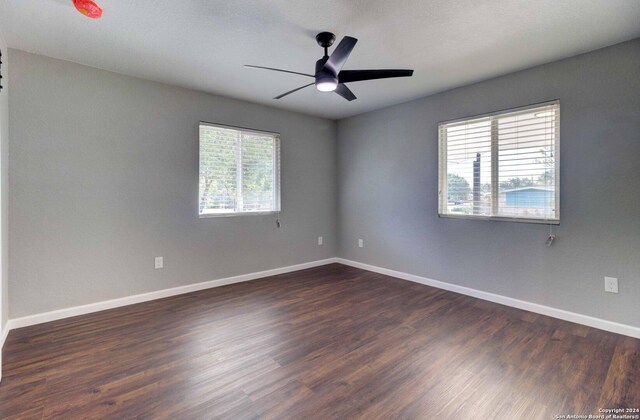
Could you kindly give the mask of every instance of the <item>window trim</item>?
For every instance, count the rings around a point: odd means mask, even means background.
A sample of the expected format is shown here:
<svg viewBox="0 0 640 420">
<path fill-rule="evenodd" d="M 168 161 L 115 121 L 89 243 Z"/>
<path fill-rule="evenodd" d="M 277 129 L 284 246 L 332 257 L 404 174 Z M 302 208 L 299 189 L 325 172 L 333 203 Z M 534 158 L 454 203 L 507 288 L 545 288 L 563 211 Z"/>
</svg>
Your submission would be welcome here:
<svg viewBox="0 0 640 420">
<path fill-rule="evenodd" d="M 560 225 L 560 123 L 560 99 L 547 101 L 514 108 L 509 108 L 482 114 L 464 117 L 438 122 L 438 204 L 437 208 L 439 218 L 465 219 L 474 220 L 497 221 L 553 225 Z M 506 216 L 464 215 L 443 213 L 447 201 L 443 199 L 443 184 L 446 184 L 447 175 L 446 152 L 443 157 L 443 149 L 441 133 L 441 126 L 471 120 L 477 120 L 485 118 L 491 118 L 505 114 L 522 112 L 527 110 L 550 105 L 557 105 L 557 117 L 554 136 L 554 153 L 557 164 L 554 165 L 555 177 L 555 219 L 549 219 Z M 495 174 L 499 169 L 498 165 L 494 165 L 494 159 L 497 163 L 497 150 L 498 144 L 492 137 L 491 153 L 492 165 L 492 201 L 499 200 L 498 194 L 493 194 L 498 188 L 498 184 L 494 182 Z M 496 205 L 492 202 L 492 208 Z"/>
<path fill-rule="evenodd" d="M 279 214 L 281 211 L 281 170 L 282 166 L 280 156 L 281 152 L 280 133 L 272 131 L 262 130 L 251 128 L 211 122 L 201 120 L 198 124 L 198 174 L 200 173 L 200 165 L 201 141 L 199 131 L 201 126 L 209 126 L 219 128 L 237 130 L 246 133 L 252 133 L 260 135 L 269 135 L 274 137 L 278 144 L 278 149 L 274 155 L 274 164 L 275 168 L 274 179 L 274 198 L 275 210 L 247 211 L 226 211 L 206 213 L 200 213 L 199 209 L 200 201 L 200 181 L 198 176 L 198 189 L 197 198 L 198 218 L 213 218 L 226 217 L 247 216 L 268 215 Z"/>
</svg>

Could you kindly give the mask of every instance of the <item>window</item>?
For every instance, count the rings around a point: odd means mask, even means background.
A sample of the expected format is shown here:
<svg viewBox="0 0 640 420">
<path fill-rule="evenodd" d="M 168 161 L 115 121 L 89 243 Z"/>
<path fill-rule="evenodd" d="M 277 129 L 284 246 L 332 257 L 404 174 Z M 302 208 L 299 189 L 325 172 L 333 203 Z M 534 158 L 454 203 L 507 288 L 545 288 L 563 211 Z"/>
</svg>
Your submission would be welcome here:
<svg viewBox="0 0 640 420">
<path fill-rule="evenodd" d="M 204 123 L 200 123 L 199 130 L 200 147 L 199 174 L 199 217 L 223 215 L 250 214 L 265 212 L 276 212 L 280 210 L 280 143 L 278 134 Z"/>
<path fill-rule="evenodd" d="M 551 223 L 559 224 L 559 101 L 542 104 L 439 124 L 439 216 Z"/>
</svg>

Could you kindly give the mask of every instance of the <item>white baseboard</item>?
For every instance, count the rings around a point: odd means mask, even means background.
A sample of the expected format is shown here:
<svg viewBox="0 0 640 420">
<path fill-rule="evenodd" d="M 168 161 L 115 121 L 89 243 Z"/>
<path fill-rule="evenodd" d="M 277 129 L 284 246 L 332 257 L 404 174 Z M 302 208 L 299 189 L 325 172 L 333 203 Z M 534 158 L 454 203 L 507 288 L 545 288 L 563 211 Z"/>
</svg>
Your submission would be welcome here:
<svg viewBox="0 0 640 420">
<path fill-rule="evenodd" d="M 105 301 L 47 312 L 9 320 L 0 337 L 0 350 L 3 345 L 10 330 L 66 318 L 134 304 L 192 292 L 291 272 L 320 266 L 332 263 L 338 263 L 450 291 L 556 318 L 640 339 L 640 328 L 563 310 L 483 291 L 384 268 L 341 258 L 329 258 L 310 262 L 241 275 L 172 288 Z"/>
<path fill-rule="evenodd" d="M 382 274 L 465 295 L 520 309 L 587 326 L 603 330 L 636 338 L 640 338 L 640 328 L 572 312 L 547 306 L 492 293 L 414 275 L 341 258 L 337 258 L 336 262 L 346 265 Z"/>
<path fill-rule="evenodd" d="M 337 262 L 337 258 L 330 258 L 273 269 L 225 278 L 187 285 L 104 301 L 37 314 L 18 318 L 10 319 L 7 324 L 6 331 L 2 336 L 6 338 L 8 330 L 30 326 L 61 319 L 144 302 L 216 287 L 258 279 L 324 265 Z"/>
</svg>

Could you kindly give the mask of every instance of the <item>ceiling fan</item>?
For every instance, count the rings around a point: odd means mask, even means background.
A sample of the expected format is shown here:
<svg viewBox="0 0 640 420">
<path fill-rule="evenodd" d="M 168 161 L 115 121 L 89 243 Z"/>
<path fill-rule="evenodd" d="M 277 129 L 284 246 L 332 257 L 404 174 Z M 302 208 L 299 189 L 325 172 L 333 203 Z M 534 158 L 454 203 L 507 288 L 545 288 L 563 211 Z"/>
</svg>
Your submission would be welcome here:
<svg viewBox="0 0 640 420">
<path fill-rule="evenodd" d="M 344 84 L 347 83 L 368 80 L 412 76 L 414 70 L 396 69 L 356 70 L 342 70 L 342 69 L 358 40 L 352 37 L 344 36 L 331 55 L 328 55 L 328 48 L 332 46 L 336 38 L 334 34 L 329 32 L 322 32 L 316 35 L 316 41 L 324 50 L 324 56 L 316 62 L 315 74 L 303 73 L 275 68 L 251 65 L 246 65 L 244 67 L 269 70 L 300 75 L 315 78 L 313 82 L 277 96 L 273 99 L 280 99 L 288 95 L 310 86 L 314 84 L 319 91 L 336 93 L 349 101 L 355 100 L 357 96 Z"/>
</svg>

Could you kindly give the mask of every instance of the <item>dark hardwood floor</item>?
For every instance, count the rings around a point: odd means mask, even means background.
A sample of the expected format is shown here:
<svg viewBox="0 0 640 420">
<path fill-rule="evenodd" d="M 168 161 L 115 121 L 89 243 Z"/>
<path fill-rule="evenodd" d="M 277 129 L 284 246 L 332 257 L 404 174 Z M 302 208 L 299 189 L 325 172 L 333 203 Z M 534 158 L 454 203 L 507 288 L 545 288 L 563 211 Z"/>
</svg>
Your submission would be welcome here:
<svg viewBox="0 0 640 420">
<path fill-rule="evenodd" d="M 599 408 L 640 407 L 640 340 L 606 332 L 349 267 L 336 264 L 48 323 L 12 331 L 4 348 L 4 373 L 0 389 L 0 418 L 168 418 L 181 419 L 304 418 L 555 419 L 557 414 L 597 414 Z"/>
</svg>

